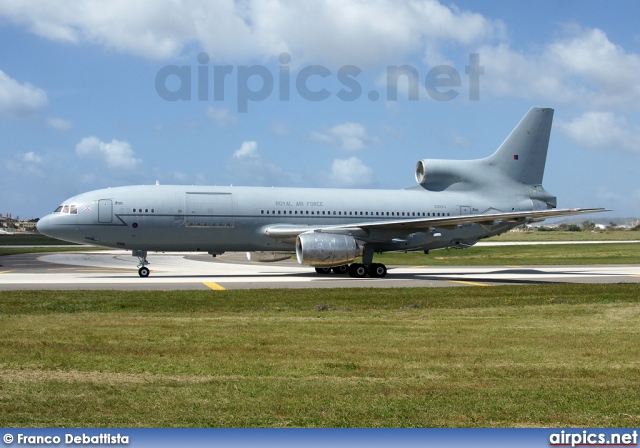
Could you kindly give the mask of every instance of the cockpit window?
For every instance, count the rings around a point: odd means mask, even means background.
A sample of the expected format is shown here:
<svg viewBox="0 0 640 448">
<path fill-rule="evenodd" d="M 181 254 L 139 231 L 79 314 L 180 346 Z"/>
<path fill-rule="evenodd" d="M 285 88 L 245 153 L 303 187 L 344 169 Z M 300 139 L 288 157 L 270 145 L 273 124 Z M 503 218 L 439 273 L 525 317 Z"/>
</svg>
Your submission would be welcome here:
<svg viewBox="0 0 640 448">
<path fill-rule="evenodd" d="M 55 213 L 70 214 L 78 214 L 78 207 L 77 205 L 73 205 L 63 204 L 58 207 L 54 212 Z"/>
</svg>

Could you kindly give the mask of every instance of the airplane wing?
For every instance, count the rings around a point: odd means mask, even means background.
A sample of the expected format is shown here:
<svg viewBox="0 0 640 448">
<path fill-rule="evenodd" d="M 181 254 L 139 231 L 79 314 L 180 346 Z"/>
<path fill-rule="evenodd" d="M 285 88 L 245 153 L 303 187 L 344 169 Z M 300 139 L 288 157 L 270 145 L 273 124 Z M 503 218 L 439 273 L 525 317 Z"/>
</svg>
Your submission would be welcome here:
<svg viewBox="0 0 640 448">
<path fill-rule="evenodd" d="M 413 232 L 426 231 L 432 228 L 453 229 L 460 225 L 475 223 L 482 225 L 494 225 L 505 221 L 514 223 L 519 222 L 523 224 L 543 220 L 548 218 L 610 211 L 603 208 L 574 208 L 572 209 L 558 209 L 538 210 L 521 212 L 489 213 L 448 217 L 437 217 L 408 219 L 388 221 L 373 221 L 341 225 L 313 226 L 278 225 L 268 226 L 264 230 L 267 235 L 279 241 L 290 241 L 294 239 L 300 234 L 311 231 L 326 233 L 350 235 L 366 241 L 373 230 L 404 231 L 408 234 Z"/>
</svg>

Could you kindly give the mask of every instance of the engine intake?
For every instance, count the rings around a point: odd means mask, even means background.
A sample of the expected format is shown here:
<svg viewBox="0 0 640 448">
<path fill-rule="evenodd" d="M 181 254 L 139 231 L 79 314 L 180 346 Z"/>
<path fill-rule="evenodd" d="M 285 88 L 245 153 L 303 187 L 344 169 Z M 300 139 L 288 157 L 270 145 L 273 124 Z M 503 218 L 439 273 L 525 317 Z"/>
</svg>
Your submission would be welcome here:
<svg viewBox="0 0 640 448">
<path fill-rule="evenodd" d="M 299 264 L 317 267 L 332 267 L 339 266 L 350 263 L 360 256 L 362 256 L 363 249 L 352 236 L 320 233 L 316 232 L 309 232 L 298 235 L 296 242 L 296 253 Z"/>
<path fill-rule="evenodd" d="M 465 161 L 428 159 L 424 159 L 417 162 L 415 174 L 416 181 L 420 184 L 425 186 L 430 185 L 448 185 L 465 180 Z"/>
</svg>

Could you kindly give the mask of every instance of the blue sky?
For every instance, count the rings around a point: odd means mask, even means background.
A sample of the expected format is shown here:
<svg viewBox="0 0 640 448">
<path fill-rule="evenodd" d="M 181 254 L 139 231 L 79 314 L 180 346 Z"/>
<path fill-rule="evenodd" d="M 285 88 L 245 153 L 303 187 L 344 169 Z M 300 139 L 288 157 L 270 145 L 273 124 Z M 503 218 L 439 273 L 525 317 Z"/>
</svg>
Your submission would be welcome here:
<svg viewBox="0 0 640 448">
<path fill-rule="evenodd" d="M 605 207 L 613 209 L 612 217 L 640 216 L 640 113 L 640 3 L 633 1 L 445 2 L 380 0 L 376 2 L 294 1 L 172 1 L 168 0 L 47 2 L 0 0 L 0 212 L 27 218 L 44 216 L 69 196 L 92 189 L 131 184 L 188 184 L 373 188 L 403 188 L 413 186 L 415 163 L 422 158 L 468 159 L 485 157 L 494 151 L 531 106 L 553 107 L 556 111 L 544 183 L 546 189 L 558 196 L 559 207 Z M 431 95 L 424 86 L 431 73 L 454 84 L 435 88 L 445 96 Z M 476 53 L 483 73 L 476 75 L 477 90 L 465 70 Z M 389 98 L 387 90 L 396 70 L 400 70 L 397 99 Z M 410 98 L 409 84 L 418 85 L 417 98 Z M 215 81 L 224 66 L 229 74 Z"/>
</svg>

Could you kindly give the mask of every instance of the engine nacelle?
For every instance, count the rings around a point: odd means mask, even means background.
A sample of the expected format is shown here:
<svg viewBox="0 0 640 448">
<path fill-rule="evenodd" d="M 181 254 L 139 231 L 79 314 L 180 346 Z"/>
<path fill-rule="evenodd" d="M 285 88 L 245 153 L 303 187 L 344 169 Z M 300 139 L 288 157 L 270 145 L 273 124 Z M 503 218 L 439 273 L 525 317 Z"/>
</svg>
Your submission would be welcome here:
<svg viewBox="0 0 640 448">
<path fill-rule="evenodd" d="M 363 253 L 363 249 L 352 236 L 311 232 L 298 235 L 296 242 L 296 253 L 299 264 L 317 267 L 332 267 L 344 265 L 352 262 Z"/>
<path fill-rule="evenodd" d="M 263 251 L 261 252 L 247 252 L 247 260 L 254 262 L 274 262 L 286 260 L 290 259 L 294 253 L 280 252 L 269 252 Z"/>
<path fill-rule="evenodd" d="M 425 186 L 432 185 L 441 185 L 445 186 L 465 180 L 465 161 L 430 159 L 424 159 L 417 162 L 415 174 L 416 181 L 420 184 Z"/>
</svg>

